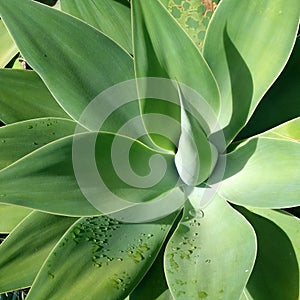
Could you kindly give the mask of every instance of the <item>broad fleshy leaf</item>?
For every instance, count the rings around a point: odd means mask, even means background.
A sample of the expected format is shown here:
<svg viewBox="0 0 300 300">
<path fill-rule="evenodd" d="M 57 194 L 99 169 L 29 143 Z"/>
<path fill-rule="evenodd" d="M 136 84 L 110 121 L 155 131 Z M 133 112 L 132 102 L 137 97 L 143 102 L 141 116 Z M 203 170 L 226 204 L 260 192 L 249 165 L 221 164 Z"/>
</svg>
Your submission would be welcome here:
<svg viewBox="0 0 300 300">
<path fill-rule="evenodd" d="M 291 207 L 299 205 L 300 185 L 300 154 L 299 131 L 299 118 L 281 126 L 273 131 L 268 132 L 259 137 L 253 138 L 241 144 L 232 152 L 226 155 L 226 167 L 224 179 L 220 185 L 219 193 L 231 202 L 241 205 L 256 207 L 275 208 Z"/>
<path fill-rule="evenodd" d="M 180 98 L 181 106 L 181 133 L 178 145 L 178 149 L 175 158 L 176 167 L 181 179 L 188 185 L 193 186 L 197 186 L 209 177 L 216 163 L 218 155 L 218 152 L 214 145 L 210 143 L 205 133 L 193 115 L 187 113 L 192 110 L 187 108 L 187 103 L 182 94 Z"/>
<path fill-rule="evenodd" d="M 73 136 L 65 137 L 44 146 L 28 155 L 22 159 L 0 171 L 0 184 L 1 202 L 8 203 L 29 207 L 48 212 L 67 215 L 84 216 L 99 215 L 101 212 L 90 204 L 81 190 L 96 197 L 96 207 L 106 207 L 105 213 L 110 213 L 135 204 L 153 199 L 177 186 L 178 176 L 174 164 L 172 155 L 157 152 L 134 140 L 109 133 L 86 133 L 77 136 L 77 143 L 80 143 L 79 156 L 72 157 L 73 145 Z M 117 197 L 128 201 L 120 206 L 119 201 L 115 202 Z M 85 181 L 78 184 L 79 177 Z M 87 145 L 91 145 L 92 140 L 92 148 L 87 148 Z M 101 175 L 101 181 L 99 175 L 99 171 Z"/>
<path fill-rule="evenodd" d="M 167 246 L 165 254 L 165 268 L 168 284 L 173 295 L 176 300 L 185 299 L 200 299 L 205 298 L 217 300 L 230 299 L 239 299 L 250 275 L 253 267 L 256 254 L 256 241 L 254 231 L 244 217 L 227 204 L 225 200 L 219 197 L 215 197 L 211 204 L 202 211 L 195 211 L 188 201 L 185 207 L 185 212 L 180 224 L 171 238 Z"/>
<path fill-rule="evenodd" d="M 283 211 L 278 211 L 266 209 L 241 209 L 241 211 L 253 226 L 256 232 L 258 243 L 258 252 L 256 262 L 254 268 L 247 285 L 247 290 L 255 300 L 274 299 L 274 300 L 289 299 L 298 299 L 300 295 L 299 289 L 300 285 L 299 266 L 300 268 L 300 241 L 299 237 L 300 223 L 299 219 Z"/>
<path fill-rule="evenodd" d="M 106 36 L 97 30 L 79 20 L 59 11 L 29 0 L 12 0 L 8 2 L 1 0 L 0 5 L 1 16 L 13 37 L 23 56 L 29 64 L 40 76 L 59 103 L 74 119 L 78 119 L 83 111 L 93 98 L 101 92 L 117 83 L 134 78 L 132 57 Z"/>
<path fill-rule="evenodd" d="M 224 129 L 227 141 L 230 142 L 240 130 L 252 114 L 259 101 L 282 70 L 289 57 L 297 34 L 300 12 L 300 4 L 299 0 L 293 0 L 287 5 L 285 0 L 248 0 L 244 1 L 234 0 L 232 1 L 221 1 L 216 10 L 210 23 L 205 40 L 203 54 L 217 80 L 221 94 L 221 105 L 220 124 Z"/>
<path fill-rule="evenodd" d="M 8 32 L 1 19 L 0 20 L 0 68 L 4 68 L 17 53 L 18 53 L 18 49 Z"/>
<path fill-rule="evenodd" d="M 56 118 L 41 118 L 39 119 L 34 119 L 20 122 L 4 126 L 0 128 L 0 141 L 1 145 L 0 150 L 0 170 L 14 163 L 23 157 L 44 146 L 47 144 L 64 137 L 67 136 L 73 135 L 77 124 L 72 120 Z"/>
<path fill-rule="evenodd" d="M 31 211 L 30 209 L 21 207 L 3 204 L 0 204 L 0 233 L 9 233 L 27 216 Z"/>
<path fill-rule="evenodd" d="M 51 215 L 38 212 L 32 212 L 29 216 L 24 219 L 20 225 L 16 227 L 0 246 L 0 270 L 2 275 L 0 278 L 0 292 L 5 292 L 30 286 L 47 256 L 63 234 L 76 220 L 75 218 L 71 218 Z"/>
<path fill-rule="evenodd" d="M 60 0 L 61 10 L 79 18 L 98 29 L 111 38 L 130 53 L 132 53 L 131 22 L 130 9 L 129 2 L 125 1 L 111 0 L 84 0 L 86 1 L 78 0 Z"/>
<path fill-rule="evenodd" d="M 291 56 L 285 68 L 276 81 L 264 96 L 251 117 L 248 123 L 243 129 L 237 137 L 238 140 L 244 139 L 263 132 L 299 116 L 300 114 L 299 95 L 300 69 L 300 60 L 299 56 L 300 48 L 300 38 L 298 37 L 296 41 L 296 44 Z"/>
<path fill-rule="evenodd" d="M 135 66 L 137 77 L 160 77 L 169 78 L 185 84 L 200 94 L 211 107 L 217 115 L 219 111 L 219 92 L 214 77 L 196 46 L 180 26 L 168 12 L 166 8 L 157 0 L 150 1 L 132 0 L 133 22 L 134 48 Z M 176 117 L 174 118 L 180 121 L 179 100 L 177 104 L 169 104 L 165 102 L 157 113 L 165 114 Z M 142 113 L 152 112 L 157 102 L 150 99 L 142 104 Z M 151 127 L 151 124 L 145 124 Z"/>
<path fill-rule="evenodd" d="M 153 264 L 150 269 L 142 280 L 139 284 L 130 295 L 129 300 L 141 300 L 139 299 L 148 300 L 175 300 L 171 294 L 165 278 L 163 258 L 164 256 L 165 245 L 163 245 L 161 250 Z"/>
<path fill-rule="evenodd" d="M 166 218 L 153 223 L 143 224 L 123 224 L 107 217 L 85 218 L 79 220 L 62 238 L 47 260 L 32 287 L 27 299 L 48 299 L 52 297 L 59 299 L 70 299 L 75 298 L 84 299 L 87 295 L 91 299 L 124 299 L 138 283 L 151 266 L 159 251 L 176 216 L 174 214 Z"/>
<path fill-rule="evenodd" d="M 45 117 L 53 117 L 70 118 L 57 103 L 44 84 L 37 74 L 31 71 L 4 69 L 0 71 L 0 120 L 7 124 L 34 118 Z"/>
</svg>

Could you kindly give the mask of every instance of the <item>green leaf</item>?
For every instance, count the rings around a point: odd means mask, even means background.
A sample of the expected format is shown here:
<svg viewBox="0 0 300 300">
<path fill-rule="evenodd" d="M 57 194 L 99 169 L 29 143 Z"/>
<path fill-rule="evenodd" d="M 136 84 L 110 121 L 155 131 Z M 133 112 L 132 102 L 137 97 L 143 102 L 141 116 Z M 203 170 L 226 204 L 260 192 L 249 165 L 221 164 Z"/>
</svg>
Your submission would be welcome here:
<svg viewBox="0 0 300 300">
<path fill-rule="evenodd" d="M 32 210 L 26 208 L 15 206 L 8 205 L 4 204 L 0 204 L 0 233 L 9 233 L 27 216 L 31 211 Z"/>
<path fill-rule="evenodd" d="M 216 163 L 218 155 L 218 152 L 214 145 L 209 142 L 202 128 L 193 115 L 188 114 L 188 111 L 191 112 L 190 108 L 186 110 L 187 106 L 186 99 L 185 100 L 182 94 L 180 98 L 181 104 L 181 133 L 178 145 L 178 149 L 175 158 L 175 162 L 177 170 L 182 180 L 188 185 L 193 186 L 197 186 L 209 177 Z"/>
<path fill-rule="evenodd" d="M 98 29 L 111 38 L 130 53 L 132 53 L 131 22 L 130 9 L 129 2 L 114 0 L 95 0 L 91 1 L 71 0 L 61 0 L 61 9 L 66 12 L 81 19 L 91 25 Z"/>
<path fill-rule="evenodd" d="M 0 170 L 10 165 L 25 156 L 42 147 L 47 144 L 66 136 L 73 135 L 75 130 L 76 124 L 75 122 L 67 119 L 53 118 L 40 118 L 16 123 L 0 127 L 0 141 L 1 145 L 0 150 Z"/>
<path fill-rule="evenodd" d="M 136 203 L 145 202 L 159 196 L 165 192 L 172 191 L 177 185 L 178 177 L 172 156 L 152 150 L 141 143 L 128 138 L 108 133 L 86 133 L 77 135 L 76 143 L 79 143 L 79 151 L 84 151 L 85 155 L 79 152 L 79 156 L 74 156 L 73 136 L 65 137 L 44 146 L 0 171 L 0 186 L 1 202 L 15 204 L 53 213 L 80 216 L 99 215 L 102 208 L 106 207 L 106 214 L 123 209 Z M 120 205 L 116 201 L 116 197 L 128 201 Z M 89 195 L 95 196 L 96 202 L 92 202 Z M 177 192 L 176 197 L 184 194 Z M 92 148 L 87 148 L 87 145 L 91 145 L 92 140 Z M 98 172 L 100 172 L 102 184 L 100 180 Z M 94 206 L 87 201 L 86 196 Z M 178 205 L 183 204 L 181 199 Z M 82 177 L 85 181 L 81 182 Z"/>
<path fill-rule="evenodd" d="M 5 292 L 30 286 L 47 256 L 63 234 L 72 224 L 77 219 L 51 215 L 37 212 L 32 212 L 29 216 L 24 219 L 20 225 L 16 227 L 0 246 L 0 268 L 2 276 L 0 278 L 0 292 Z"/>
<path fill-rule="evenodd" d="M 219 111 L 219 92 L 214 78 L 211 72 L 199 51 L 193 42 L 160 2 L 156 0 L 150 1 L 132 0 L 133 20 L 134 52 L 136 73 L 137 77 L 161 77 L 173 79 L 190 87 L 199 93 L 212 108 L 217 115 Z M 174 105 L 169 105 L 160 113 L 175 114 L 177 120 L 180 120 L 180 113 Z M 155 101 L 150 100 L 145 103 L 142 108 L 142 112 L 145 113 L 155 105 Z"/>
<path fill-rule="evenodd" d="M 43 117 L 53 117 L 70 118 L 57 103 L 53 97 L 47 89 L 42 81 L 35 72 L 31 71 L 4 69 L 0 71 L 0 119 L 5 123 L 12 123 L 28 119 Z"/>
<path fill-rule="evenodd" d="M 298 84 L 300 81 L 300 61 L 298 53 L 300 52 L 300 38 L 298 37 L 291 56 L 285 68 L 276 81 L 271 87 L 257 107 L 254 113 L 245 127 L 236 138 L 239 139 L 244 139 L 272 128 L 299 116 L 300 115 L 299 94 L 299 88 Z"/>
<path fill-rule="evenodd" d="M 162 248 L 153 264 L 143 279 L 130 295 L 130 298 L 127 300 L 141 300 L 139 299 L 148 300 L 174 300 L 171 294 L 167 284 L 164 272 L 164 265 L 163 260 L 165 248 L 163 244 Z"/>
<path fill-rule="evenodd" d="M 296 206 L 300 204 L 299 196 L 300 194 L 300 175 L 299 171 L 300 165 L 300 143 L 292 139 L 283 139 L 283 136 L 278 136 L 274 138 L 261 136 L 262 137 L 253 138 L 241 144 L 232 152 L 226 155 L 226 168 L 224 178 L 219 188 L 219 193 L 231 202 L 245 206 L 272 208 L 278 208 Z"/>
<path fill-rule="evenodd" d="M 105 35 L 77 19 L 61 12 L 38 3 L 26 0 L 0 1 L 1 17 L 7 26 L 23 56 L 29 64 L 40 76 L 59 103 L 74 119 L 78 119 L 83 111 L 93 98 L 101 92 L 117 83 L 133 78 L 133 67 L 132 58 L 121 48 Z"/>
<path fill-rule="evenodd" d="M 8 32 L 1 19 L 0 20 L 0 68 L 4 68 L 17 53 L 18 53 L 18 49 Z"/>
<path fill-rule="evenodd" d="M 215 197 L 212 203 L 202 211 L 195 211 L 187 201 L 184 214 L 180 224 L 170 240 L 167 246 L 165 254 L 165 267 L 168 284 L 173 295 L 176 300 L 185 299 L 239 299 L 250 275 L 254 263 L 256 252 L 256 241 L 254 231 L 247 221 L 221 198 Z"/>
<path fill-rule="evenodd" d="M 297 218 L 283 211 L 277 211 L 266 209 L 250 209 L 250 211 L 243 209 L 241 211 L 253 226 L 256 232 L 258 243 L 258 254 L 254 268 L 247 285 L 247 289 L 253 298 L 253 299 L 258 300 L 272 299 L 276 300 L 287 299 L 298 299 L 300 295 L 299 289 L 300 283 L 299 273 L 300 261 L 300 242 L 299 238 L 300 222 Z"/>
<path fill-rule="evenodd" d="M 221 94 L 221 104 L 220 125 L 225 128 L 226 138 L 229 143 L 240 130 L 252 114 L 259 101 L 282 70 L 288 59 L 293 46 L 298 28 L 300 12 L 300 4 L 299 0 L 293 0 L 287 5 L 285 0 L 270 0 L 264 1 L 260 0 L 246 1 L 232 0 L 234 1 L 221 1 L 216 10 L 210 23 L 205 40 L 203 54 L 217 80 Z"/>
<path fill-rule="evenodd" d="M 59 299 L 87 298 L 87 294 L 90 299 L 124 299 L 140 281 L 155 259 L 166 236 L 176 216 L 174 214 L 162 220 L 146 224 L 123 224 L 107 217 L 85 218 L 81 219 L 64 235 L 43 266 L 28 296 L 28 300 L 33 299 L 48 299 L 52 297 Z"/>
</svg>

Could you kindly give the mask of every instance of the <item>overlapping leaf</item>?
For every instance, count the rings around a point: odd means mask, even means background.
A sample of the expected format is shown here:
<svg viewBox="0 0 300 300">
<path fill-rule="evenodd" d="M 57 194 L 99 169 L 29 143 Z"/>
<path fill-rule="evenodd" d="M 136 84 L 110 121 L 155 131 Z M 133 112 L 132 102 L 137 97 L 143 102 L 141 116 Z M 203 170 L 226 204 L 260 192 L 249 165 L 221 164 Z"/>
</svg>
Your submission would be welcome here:
<svg viewBox="0 0 300 300">
<path fill-rule="evenodd" d="M 299 184 L 300 178 L 300 154 L 299 131 L 299 119 L 295 119 L 267 133 L 242 143 L 239 147 L 232 152 L 226 155 L 226 166 L 225 177 L 220 186 L 219 193 L 231 202 L 241 205 L 257 207 L 278 208 L 296 206 L 299 204 L 299 200 L 300 188 Z"/>
<path fill-rule="evenodd" d="M 72 218 L 50 215 L 38 212 L 33 212 L 21 222 L 19 226 L 14 229 L 6 240 L 0 245 L 0 266 L 2 274 L 0 278 L 0 292 L 4 292 L 26 287 L 30 286 L 47 256 L 63 234 L 75 221 L 76 219 Z"/>
<path fill-rule="evenodd" d="M 0 12 L 2 18 L 16 42 L 23 56 L 26 60 L 42 78 L 51 92 L 61 105 L 73 118 L 78 119 L 83 111 L 92 99 L 105 89 L 119 82 L 133 78 L 133 65 L 131 57 L 121 48 L 105 35 L 75 18 L 56 10 L 32 1 L 13 0 L 0 2 Z"/>
<path fill-rule="evenodd" d="M 216 197 L 212 203 L 202 211 L 195 211 L 191 205 L 187 202 L 185 208 L 185 212 L 180 224 L 171 238 L 167 246 L 165 254 L 165 270 L 169 287 L 175 299 L 200 299 L 205 298 L 217 300 L 218 299 L 239 299 L 250 275 L 254 262 L 256 254 L 256 241 L 254 231 L 247 221 L 221 198 Z"/>
<path fill-rule="evenodd" d="M 176 216 L 175 214 L 156 222 L 145 224 L 123 224 L 105 216 L 94 218 L 82 218 L 66 233 L 54 249 L 41 270 L 29 294 L 27 299 L 50 299 L 55 293 L 55 297 L 71 299 L 75 297 L 83 299 L 87 296 L 91 299 L 124 299 L 133 289 L 148 270 L 155 258 Z"/>
<path fill-rule="evenodd" d="M 59 106 L 42 81 L 35 72 L 31 71 L 3 69 L 4 70 L 0 70 L 0 120 L 7 124 L 34 118 L 45 117 L 56 117 L 69 118 L 69 117 L 60 106 Z"/>
<path fill-rule="evenodd" d="M 64 11 L 83 20 L 101 31 L 110 37 L 130 53 L 132 53 L 131 24 L 129 2 L 125 1 L 107 0 L 81 1 L 82 0 L 61 0 L 60 2 L 62 11 Z"/>
<path fill-rule="evenodd" d="M 251 115 L 262 97 L 281 71 L 288 59 L 294 43 L 298 27 L 300 12 L 300 4 L 299 0 L 294 0 L 287 6 L 285 0 L 251 1 L 244 1 L 235 0 L 231 1 L 221 1 L 214 14 L 205 39 L 203 54 L 217 80 L 221 94 L 221 106 L 220 123 L 225 129 L 226 138 L 229 143 Z"/>
</svg>

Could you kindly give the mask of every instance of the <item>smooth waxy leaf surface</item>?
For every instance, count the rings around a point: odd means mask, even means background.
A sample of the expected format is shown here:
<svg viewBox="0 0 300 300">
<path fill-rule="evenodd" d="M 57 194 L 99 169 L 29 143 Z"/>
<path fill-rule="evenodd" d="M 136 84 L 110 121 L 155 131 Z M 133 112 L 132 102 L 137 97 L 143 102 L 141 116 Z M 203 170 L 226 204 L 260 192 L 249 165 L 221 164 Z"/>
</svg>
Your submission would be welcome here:
<svg viewBox="0 0 300 300">
<path fill-rule="evenodd" d="M 229 143 L 251 115 L 263 95 L 279 74 L 287 61 L 293 46 L 298 28 L 300 12 L 300 4 L 299 0 L 294 0 L 287 6 L 284 0 L 272 0 L 264 1 L 260 0 L 250 1 L 232 0 L 234 1 L 221 1 L 213 16 L 205 38 L 203 54 L 217 80 L 221 94 L 221 106 L 220 123 L 225 129 L 226 138 Z"/>
<path fill-rule="evenodd" d="M 111 38 L 130 53 L 132 53 L 131 24 L 130 9 L 129 2 L 114 0 L 96 0 L 92 1 L 70 0 L 61 0 L 61 9 L 66 12 L 81 19 L 91 25 L 98 29 Z"/>
<path fill-rule="evenodd" d="M 0 277 L 0 292 L 4 292 L 26 287 L 30 286 L 47 256 L 60 238 L 76 219 L 72 218 L 50 215 L 38 212 L 33 212 L 16 227 L 0 246 L 0 267 L 1 273 L 6 275 Z"/>
<path fill-rule="evenodd" d="M 206 100 L 216 114 L 218 114 L 219 108 L 219 92 L 214 78 L 211 72 L 196 46 L 184 31 L 168 12 L 164 6 L 158 0 L 148 1 L 144 1 L 136 0 L 132 1 L 133 21 L 134 48 L 135 66 L 137 77 L 160 77 L 169 78 L 181 82 L 194 89 Z M 173 105 L 162 106 L 161 113 L 174 114 L 178 121 L 180 118 L 180 111 Z M 149 100 L 142 105 L 142 112 L 145 113 L 152 110 L 156 102 Z"/>
<path fill-rule="evenodd" d="M 181 178 L 187 185 L 194 186 L 198 185 L 209 177 L 217 160 L 218 154 L 217 149 L 209 142 L 205 133 L 193 115 L 188 115 L 186 108 L 186 100 L 182 97 L 180 97 L 181 105 L 181 134 L 178 145 L 178 149 L 175 158 L 175 163 L 179 174 Z"/>
<path fill-rule="evenodd" d="M 129 300 L 138 300 L 142 299 L 147 300 L 172 300 L 174 299 L 171 294 L 166 281 L 164 270 L 163 258 L 164 254 L 165 247 L 163 245 L 161 250 L 153 264 L 143 279 L 130 295 Z"/>
<path fill-rule="evenodd" d="M 130 293 L 150 267 L 156 256 L 176 216 L 174 214 L 166 218 L 153 223 L 143 224 L 123 224 L 107 217 L 85 218 L 79 220 L 64 236 L 48 258 L 37 278 L 29 294 L 27 299 L 48 299 L 53 296 L 58 299 L 63 298 L 71 299 L 77 297 L 83 299 L 88 295 L 92 299 L 123 299 Z"/>
<path fill-rule="evenodd" d="M 226 156 L 226 166 L 225 177 L 220 186 L 219 193 L 231 202 L 241 205 L 257 207 L 276 208 L 296 206 L 299 205 L 300 185 L 299 187 L 300 175 L 300 154 L 299 131 L 299 118 L 281 126 L 259 137 L 248 140 Z"/>
<path fill-rule="evenodd" d="M 255 265 L 247 286 L 248 291 L 254 299 L 261 300 L 271 298 L 275 300 L 286 299 L 298 299 L 300 294 L 299 290 L 300 284 L 299 268 L 300 266 L 300 242 L 299 237 L 300 227 L 300 223 L 299 219 L 283 211 L 278 211 L 266 209 L 250 209 L 250 211 L 243 209 L 242 212 L 255 229 L 258 240 L 258 253 Z"/>
<path fill-rule="evenodd" d="M 56 117 L 69 118 L 69 117 L 60 106 L 59 106 L 42 81 L 36 73 L 32 71 L 14 70 L 8 69 L 0 70 L 0 118 L 3 122 L 8 124 L 24 120 L 42 117 Z"/>
<path fill-rule="evenodd" d="M 0 141 L 1 145 L 0 150 L 0 170 L 10 165 L 25 156 L 42 147 L 47 144 L 66 136 L 74 134 L 76 123 L 72 120 L 56 118 L 40 118 L 16 123 L 9 125 L 0 128 Z"/>
<path fill-rule="evenodd" d="M 18 49 L 8 32 L 1 19 L 0 22 L 0 68 L 4 68 L 10 61 L 18 52 Z"/>
<path fill-rule="evenodd" d="M 79 140 L 86 154 L 78 157 L 80 168 L 76 176 L 80 175 L 87 179 L 87 186 L 79 187 L 74 172 L 72 156 L 73 136 L 65 137 L 44 146 L 4 169 L 0 173 L 0 186 L 1 202 L 10 203 L 29 207 L 44 211 L 61 214 L 81 216 L 99 215 L 100 211 L 93 207 L 81 192 L 82 187 L 97 196 L 98 201 L 105 203 L 109 208 L 108 213 L 119 210 L 121 206 L 113 200 L 116 195 L 122 199 L 127 200 L 131 203 L 148 201 L 172 189 L 177 185 L 178 177 L 174 164 L 172 155 L 168 155 L 152 150 L 141 143 L 121 136 L 116 136 L 109 133 L 88 133 L 78 136 Z M 104 185 L 93 178 L 93 169 L 84 167 L 90 165 L 91 157 L 93 162 L 96 153 L 96 162 L 93 166 L 98 174 L 100 172 Z M 86 150 L 86 145 L 91 143 L 91 138 L 96 140 L 95 152 L 90 153 L 90 149 Z M 114 142 L 117 146 L 111 157 L 111 151 Z M 128 154 L 126 162 L 119 159 Z M 127 154 L 126 150 L 130 150 Z"/>
<path fill-rule="evenodd" d="M 299 88 L 298 84 L 300 81 L 300 60 L 299 56 L 300 46 L 300 38 L 298 37 L 291 56 L 285 68 L 276 81 L 264 96 L 262 100 L 257 107 L 248 124 L 243 129 L 237 137 L 237 139 L 242 139 L 250 137 L 254 135 L 270 129 L 294 118 L 299 117 L 300 113 L 299 96 Z"/>
<path fill-rule="evenodd" d="M 97 30 L 75 18 L 56 10 L 32 1 L 12 0 L 8 1 L 0 1 L 0 7 L 1 17 L 7 26 L 23 56 L 30 65 L 41 77 L 51 92 L 61 105 L 73 118 L 78 119 L 83 111 L 92 99 L 105 89 L 119 82 L 133 78 L 133 65 L 131 57 L 121 48 L 106 36 Z M 61 45 L 69 45 L 64 47 Z"/>
<path fill-rule="evenodd" d="M 192 206 L 187 202 L 185 208 L 184 215 L 178 227 L 169 242 L 166 249 L 165 256 L 165 267 L 168 284 L 175 299 L 201 299 L 205 298 L 210 299 L 239 299 L 250 275 L 254 262 L 256 254 L 256 241 L 254 232 L 252 228 L 245 218 L 228 205 L 224 199 L 217 197 L 202 211 L 194 210 Z"/>
<path fill-rule="evenodd" d="M 4 204 L 0 204 L 0 233 L 8 233 L 10 232 L 31 212 L 31 210 L 26 208 L 15 206 L 8 205 Z"/>
</svg>

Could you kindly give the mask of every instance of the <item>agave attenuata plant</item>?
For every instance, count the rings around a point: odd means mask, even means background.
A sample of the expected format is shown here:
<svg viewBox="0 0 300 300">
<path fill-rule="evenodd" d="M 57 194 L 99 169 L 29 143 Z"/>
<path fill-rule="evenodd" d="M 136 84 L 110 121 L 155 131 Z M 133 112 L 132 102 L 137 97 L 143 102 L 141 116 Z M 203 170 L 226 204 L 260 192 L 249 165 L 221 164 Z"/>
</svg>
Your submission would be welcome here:
<svg viewBox="0 0 300 300">
<path fill-rule="evenodd" d="M 253 0 L 192 1 L 188 0 L 63 0 L 54 8 L 29 0 L 0 0 L 1 32 L 1 66 L 14 67 L 0 69 L 0 118 L 4 124 L 0 129 L 0 233 L 10 233 L 0 247 L 0 293 L 31 287 L 27 299 L 128 299 L 132 300 L 195 299 L 299 299 L 300 221 L 284 209 L 298 206 L 300 202 L 300 116 L 295 68 L 299 71 L 299 59 L 295 53 L 290 59 L 295 42 L 298 50 L 297 35 L 300 13 L 299 0 Z M 23 60 L 34 70 L 15 70 L 19 62 L 12 60 L 20 52 Z M 289 65 L 280 78 L 274 83 L 289 60 Z"/>
</svg>

